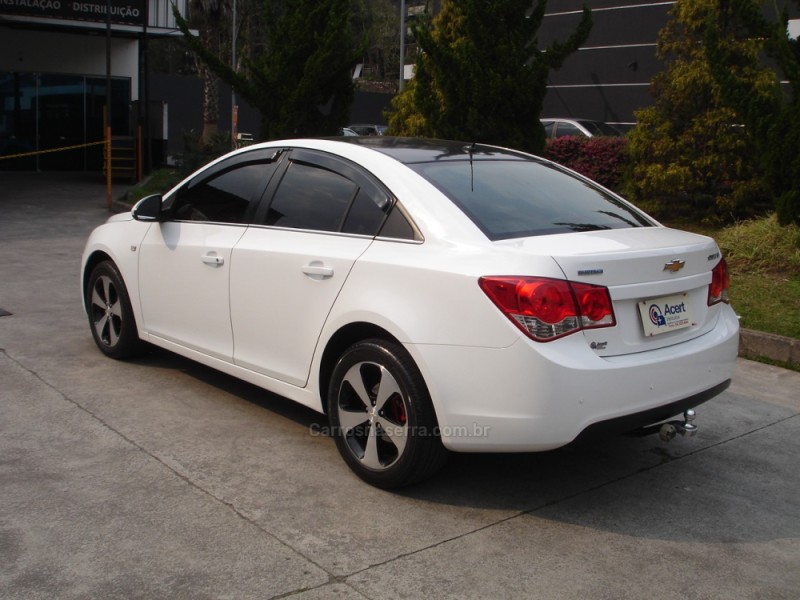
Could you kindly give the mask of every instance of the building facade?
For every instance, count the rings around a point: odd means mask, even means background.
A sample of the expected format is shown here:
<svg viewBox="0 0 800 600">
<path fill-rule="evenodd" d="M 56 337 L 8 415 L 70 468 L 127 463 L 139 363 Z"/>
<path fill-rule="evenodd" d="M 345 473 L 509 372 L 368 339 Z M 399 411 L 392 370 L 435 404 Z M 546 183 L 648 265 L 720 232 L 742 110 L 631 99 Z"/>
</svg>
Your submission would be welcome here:
<svg viewBox="0 0 800 600">
<path fill-rule="evenodd" d="M 675 1 L 645 2 L 641 0 L 550 0 L 540 32 L 541 45 L 545 46 L 553 41 L 566 39 L 578 24 L 584 2 L 592 10 L 593 26 L 590 36 L 582 47 L 567 59 L 560 70 L 551 72 L 542 116 L 585 118 L 614 123 L 624 130 L 635 125 L 634 111 L 652 104 L 649 85 L 653 77 L 665 67 L 656 57 L 656 46 L 660 30 L 666 25 Z M 770 12 L 770 18 L 777 18 L 782 6 L 770 3 L 765 5 L 765 14 Z M 800 20 L 792 18 L 788 31 L 796 37 L 800 26 Z M 799 17 L 797 6 L 790 4 L 790 17 Z"/>
<path fill-rule="evenodd" d="M 92 2 L 64 0 L 0 0 L 0 170 L 101 170 L 103 157 L 102 142 L 106 120 L 115 136 L 133 136 L 138 124 L 145 123 L 146 111 L 138 108 L 148 100 L 149 90 L 144 60 L 147 39 L 153 36 L 174 34 L 175 26 L 170 0 L 96 0 Z M 185 14 L 186 0 L 179 0 L 177 6 Z"/>
</svg>

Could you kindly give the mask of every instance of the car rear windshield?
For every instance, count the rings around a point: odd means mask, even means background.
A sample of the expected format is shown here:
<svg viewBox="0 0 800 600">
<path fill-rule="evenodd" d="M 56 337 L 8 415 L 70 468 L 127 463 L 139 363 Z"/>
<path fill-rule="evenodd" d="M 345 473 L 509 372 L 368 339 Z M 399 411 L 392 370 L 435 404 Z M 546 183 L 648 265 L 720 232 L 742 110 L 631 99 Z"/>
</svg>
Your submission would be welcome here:
<svg viewBox="0 0 800 600">
<path fill-rule="evenodd" d="M 513 159 L 509 160 L 452 160 L 408 164 L 408 166 L 427 179 L 445 194 L 492 240 L 496 240 L 559 233 L 651 226 L 656 225 L 644 215 L 601 189 L 559 170 L 555 167 L 538 161 Z"/>
</svg>

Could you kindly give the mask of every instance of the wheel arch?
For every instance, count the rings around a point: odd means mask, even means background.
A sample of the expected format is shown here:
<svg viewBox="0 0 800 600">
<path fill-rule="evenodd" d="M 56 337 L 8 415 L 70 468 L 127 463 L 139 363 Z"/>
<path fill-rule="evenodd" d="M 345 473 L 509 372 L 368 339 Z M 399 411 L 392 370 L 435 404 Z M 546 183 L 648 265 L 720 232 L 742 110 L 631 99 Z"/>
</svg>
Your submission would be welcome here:
<svg viewBox="0 0 800 600">
<path fill-rule="evenodd" d="M 353 322 L 339 328 L 329 339 L 322 354 L 318 375 L 318 380 L 320 399 L 323 411 L 327 414 L 327 404 L 325 399 L 332 374 L 337 362 L 347 348 L 360 341 L 371 339 L 380 339 L 392 342 L 402 346 L 401 342 L 387 330 L 377 325 L 366 322 Z"/>
<path fill-rule="evenodd" d="M 439 434 L 438 417 L 425 378 L 414 357 L 400 341 L 388 331 L 371 323 L 357 322 L 342 327 L 330 339 L 324 350 L 320 366 L 320 387 L 327 390 L 333 381 L 337 384 L 337 393 L 322 403 L 331 425 L 337 448 L 345 461 L 357 476 L 374 486 L 384 489 L 393 489 L 428 479 L 445 464 L 448 455 Z M 378 404 L 385 377 L 392 381 L 389 391 Z M 389 426 L 401 427 L 401 433 L 386 435 L 383 428 L 388 421 Z M 355 366 L 368 364 L 370 375 L 365 375 L 363 365 L 352 375 Z M 360 379 L 360 385 L 344 385 L 344 380 Z M 398 417 L 396 406 L 398 401 L 402 406 Z M 363 427 L 369 427 L 369 434 L 363 433 Z M 351 416 L 342 421 L 343 412 Z M 405 441 L 401 444 L 395 442 L 399 438 Z M 352 415 L 361 423 L 357 426 Z M 367 412 L 361 413 L 359 406 Z"/>
<path fill-rule="evenodd" d="M 89 319 L 92 335 L 98 348 L 108 357 L 119 360 L 133 357 L 139 354 L 146 348 L 139 334 L 137 320 L 126 283 L 117 263 L 109 254 L 102 250 L 96 250 L 86 255 L 83 267 L 82 278 L 84 310 Z M 102 279 L 107 279 L 101 284 L 104 289 L 100 299 L 106 306 L 99 311 L 105 315 L 99 315 L 96 309 L 95 295 L 96 285 Z"/>
<path fill-rule="evenodd" d="M 87 288 L 91 274 L 95 267 L 102 262 L 109 261 L 116 264 L 111 256 L 102 250 L 95 250 L 86 258 L 83 269 L 82 276 L 82 288 L 81 286 L 84 310 L 88 311 L 88 299 Z"/>
</svg>

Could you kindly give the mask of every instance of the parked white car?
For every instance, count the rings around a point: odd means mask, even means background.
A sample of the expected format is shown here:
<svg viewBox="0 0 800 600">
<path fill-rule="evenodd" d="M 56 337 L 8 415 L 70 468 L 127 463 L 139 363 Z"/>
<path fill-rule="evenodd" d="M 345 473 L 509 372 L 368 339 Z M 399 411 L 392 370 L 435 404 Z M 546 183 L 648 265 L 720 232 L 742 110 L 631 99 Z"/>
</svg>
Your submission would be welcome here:
<svg viewBox="0 0 800 600">
<path fill-rule="evenodd" d="M 382 137 L 351 137 L 320 140 L 304 139 L 256 144 L 213 161 L 163 196 L 145 197 L 128 213 L 113 216 L 90 235 L 83 255 L 82 288 L 92 334 L 101 351 L 114 359 L 132 356 L 147 341 L 326 413 L 340 453 L 356 474 L 377 487 L 396 487 L 427 478 L 441 466 L 448 452 L 526 452 L 556 448 L 595 428 L 632 429 L 669 419 L 713 397 L 728 386 L 737 354 L 738 321 L 728 302 L 728 274 L 717 244 L 707 237 L 666 228 L 615 194 L 551 162 L 513 150 L 475 144 Z"/>
</svg>

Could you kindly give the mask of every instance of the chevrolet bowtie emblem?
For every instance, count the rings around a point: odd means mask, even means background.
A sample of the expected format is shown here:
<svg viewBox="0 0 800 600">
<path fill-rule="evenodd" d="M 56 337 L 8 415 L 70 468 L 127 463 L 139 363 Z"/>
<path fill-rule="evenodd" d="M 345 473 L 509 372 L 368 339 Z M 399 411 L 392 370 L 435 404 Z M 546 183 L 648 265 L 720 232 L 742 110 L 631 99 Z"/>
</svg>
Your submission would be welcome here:
<svg viewBox="0 0 800 600">
<path fill-rule="evenodd" d="M 674 273 L 682 269 L 685 265 L 685 261 L 677 259 L 673 259 L 664 265 L 664 271 L 669 271 Z"/>
</svg>

